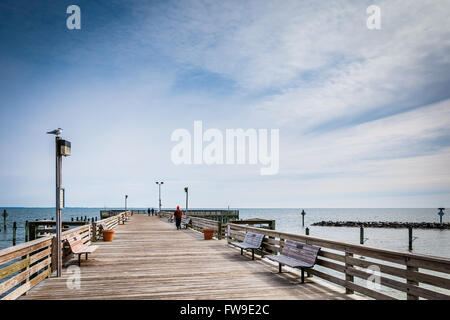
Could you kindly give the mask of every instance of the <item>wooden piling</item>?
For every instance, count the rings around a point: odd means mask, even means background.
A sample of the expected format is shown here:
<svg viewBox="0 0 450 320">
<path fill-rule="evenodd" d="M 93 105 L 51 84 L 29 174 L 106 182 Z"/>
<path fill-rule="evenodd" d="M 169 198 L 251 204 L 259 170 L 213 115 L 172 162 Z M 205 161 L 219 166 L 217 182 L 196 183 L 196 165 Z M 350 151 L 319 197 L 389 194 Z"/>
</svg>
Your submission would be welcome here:
<svg viewBox="0 0 450 320">
<path fill-rule="evenodd" d="M 308 226 L 305 230 L 305 234 L 308 235 L 309 235 L 309 230 Z"/>
<path fill-rule="evenodd" d="M 360 244 L 364 244 L 364 227 L 362 226 L 360 226 Z"/>
<path fill-rule="evenodd" d="M 411 251 L 413 250 L 413 230 L 411 226 L 409 226 L 408 228 L 409 242 L 408 240 L 409 246 L 408 248 L 410 252 Z"/>
<path fill-rule="evenodd" d="M 305 214 L 306 214 L 304 210 L 303 209 L 301 213 L 302 217 L 302 227 L 304 227 L 304 218 Z"/>
<path fill-rule="evenodd" d="M 17 245 L 16 244 L 16 236 L 17 226 L 16 222 L 13 222 L 13 246 Z"/>
<path fill-rule="evenodd" d="M 3 214 L 3 220 L 4 230 L 6 230 L 7 226 L 6 227 L 6 222 L 7 214 L 6 209 L 4 209 Z"/>
<path fill-rule="evenodd" d="M 29 240 L 29 227 L 28 220 L 26 220 L 25 223 L 25 242 L 28 242 Z"/>
</svg>

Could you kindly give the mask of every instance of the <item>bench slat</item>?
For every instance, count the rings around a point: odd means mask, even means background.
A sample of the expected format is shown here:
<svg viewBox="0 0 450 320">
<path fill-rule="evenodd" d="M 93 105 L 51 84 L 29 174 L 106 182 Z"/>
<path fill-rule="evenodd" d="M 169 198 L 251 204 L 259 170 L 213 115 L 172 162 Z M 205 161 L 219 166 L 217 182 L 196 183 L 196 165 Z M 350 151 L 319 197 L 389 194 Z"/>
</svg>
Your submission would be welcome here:
<svg viewBox="0 0 450 320">
<path fill-rule="evenodd" d="M 77 233 L 66 239 L 73 254 L 80 254 L 91 253 L 95 251 L 95 250 L 99 247 L 94 245 L 92 246 L 87 245 L 83 244 L 83 241 L 80 234 Z"/>
<path fill-rule="evenodd" d="M 262 245 L 263 240 L 265 235 L 252 232 L 247 232 L 244 238 L 243 242 L 231 242 L 231 245 L 232 244 L 240 248 L 241 248 L 241 255 L 242 253 L 242 249 L 252 249 L 252 261 L 254 258 L 254 249 L 259 249 Z"/>
<path fill-rule="evenodd" d="M 320 247 L 315 246 L 306 244 L 292 240 L 286 239 L 280 255 L 271 255 L 266 257 L 270 259 L 291 267 L 296 267 L 309 268 L 313 266 L 316 262 Z"/>
</svg>

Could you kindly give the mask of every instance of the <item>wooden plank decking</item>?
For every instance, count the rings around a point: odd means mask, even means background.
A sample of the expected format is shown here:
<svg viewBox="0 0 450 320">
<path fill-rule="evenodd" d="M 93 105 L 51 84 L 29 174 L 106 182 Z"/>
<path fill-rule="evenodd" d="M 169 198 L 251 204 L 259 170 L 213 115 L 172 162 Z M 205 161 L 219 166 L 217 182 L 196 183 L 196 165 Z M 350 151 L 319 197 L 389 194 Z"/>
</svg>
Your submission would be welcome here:
<svg viewBox="0 0 450 320">
<path fill-rule="evenodd" d="M 174 225 L 167 223 L 165 219 L 135 214 L 128 223 L 116 227 L 113 242 L 95 242 L 100 247 L 85 261 L 83 256 L 81 267 L 81 289 L 69 289 L 66 284 L 71 275 L 65 267 L 61 278 L 52 277 L 42 282 L 20 299 L 208 299 L 356 299 L 356 295 L 346 295 L 345 290 L 326 285 L 316 279 L 308 279 L 306 284 L 299 284 L 299 277 L 287 272 L 276 275 L 277 267 L 264 260 L 240 256 L 239 251 L 228 246 L 225 240 L 203 240 L 200 233 L 190 230 L 176 230 Z"/>
</svg>

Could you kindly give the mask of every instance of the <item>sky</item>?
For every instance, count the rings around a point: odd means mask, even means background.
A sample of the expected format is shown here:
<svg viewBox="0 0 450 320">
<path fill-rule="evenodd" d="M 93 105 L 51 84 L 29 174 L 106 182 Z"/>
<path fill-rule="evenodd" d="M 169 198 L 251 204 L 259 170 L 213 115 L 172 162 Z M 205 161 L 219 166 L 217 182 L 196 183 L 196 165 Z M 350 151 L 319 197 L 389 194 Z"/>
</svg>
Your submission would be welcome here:
<svg viewBox="0 0 450 320">
<path fill-rule="evenodd" d="M 204 0 L 166 1 L 95 1 L 73 0 L 41 1 L 3 0 L 0 4 L 0 206 L 54 206 L 55 167 L 53 138 L 45 133 L 59 127 L 63 128 L 62 137 L 72 142 L 72 156 L 63 159 L 63 185 L 66 190 L 66 205 L 73 207 L 123 207 L 125 193 L 130 207 L 158 206 L 158 181 L 162 181 L 162 206 L 185 205 L 184 187 L 189 186 L 189 206 L 193 208 L 279 208 L 284 207 L 297 208 L 433 208 L 450 207 L 450 2 L 437 0 L 383 1 L 260 1 L 208 1 Z M 260 175 L 260 164 L 174 164 L 170 154 L 176 144 L 170 137 L 179 128 L 194 132 L 194 121 L 202 121 L 203 130 L 216 129 L 225 134 L 227 129 L 279 129 L 279 171 L 272 175 Z M 68 30 L 66 7 L 77 4 L 81 11 L 81 30 Z M 373 3 L 380 8 L 381 29 L 369 30 L 366 24 L 369 14 L 365 10 Z"/>
</svg>

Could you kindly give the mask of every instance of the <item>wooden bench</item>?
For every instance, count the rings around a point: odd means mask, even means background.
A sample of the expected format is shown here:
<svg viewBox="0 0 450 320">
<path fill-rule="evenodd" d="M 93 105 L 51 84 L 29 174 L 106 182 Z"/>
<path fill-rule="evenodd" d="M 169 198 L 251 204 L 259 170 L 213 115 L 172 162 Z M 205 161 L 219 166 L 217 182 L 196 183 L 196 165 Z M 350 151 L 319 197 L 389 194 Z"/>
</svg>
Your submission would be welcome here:
<svg viewBox="0 0 450 320">
<path fill-rule="evenodd" d="M 279 263 L 279 272 L 282 273 L 282 265 L 286 265 L 290 267 L 297 268 L 301 268 L 301 283 L 304 283 L 304 269 L 313 267 L 315 265 L 318 254 L 321 248 L 316 246 L 310 245 L 295 241 L 286 239 L 280 255 L 270 255 L 265 257 L 269 259 L 275 261 Z"/>
<path fill-rule="evenodd" d="M 182 224 L 182 228 L 183 226 L 187 229 L 189 224 L 191 224 L 191 218 L 187 217 L 189 218 L 186 218 L 183 222 L 182 220 L 181 226 Z"/>
<path fill-rule="evenodd" d="M 76 233 L 76 234 L 67 238 L 67 241 L 71 250 L 73 254 L 78 254 L 78 264 L 80 267 L 81 259 L 81 254 L 86 254 L 86 261 L 88 258 L 88 254 L 93 252 L 99 247 L 95 245 L 90 246 L 83 244 L 82 238 L 81 238 L 80 234 Z"/>
<path fill-rule="evenodd" d="M 119 225 L 121 221 L 123 225 L 124 224 L 126 224 L 124 223 L 130 219 L 125 215 L 123 215 L 119 217 L 119 221 L 118 223 Z"/>
<path fill-rule="evenodd" d="M 264 236 L 263 234 L 260 234 L 252 232 L 247 232 L 243 242 L 231 242 L 231 245 L 232 244 L 240 248 L 241 248 L 241 255 L 243 255 L 243 250 L 246 249 L 251 249 L 252 251 L 252 260 L 254 260 L 254 251 L 255 249 L 259 249 L 261 247 Z"/>
</svg>

